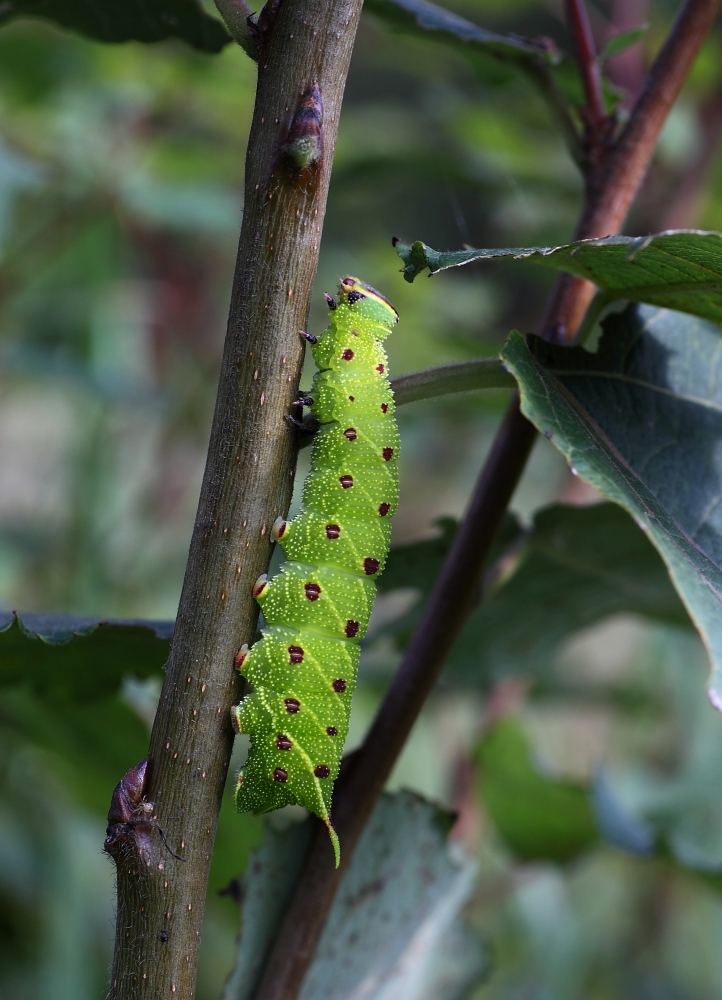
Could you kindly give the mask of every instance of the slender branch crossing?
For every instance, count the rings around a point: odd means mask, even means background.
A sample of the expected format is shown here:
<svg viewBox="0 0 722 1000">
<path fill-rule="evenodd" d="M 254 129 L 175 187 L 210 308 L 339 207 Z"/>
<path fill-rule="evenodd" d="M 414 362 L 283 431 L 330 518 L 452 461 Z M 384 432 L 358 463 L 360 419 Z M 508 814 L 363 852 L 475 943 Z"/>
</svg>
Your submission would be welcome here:
<svg viewBox="0 0 722 1000">
<path fill-rule="evenodd" d="M 584 0 L 565 0 L 566 18 L 574 39 L 577 58 L 584 88 L 586 103 L 586 116 L 591 129 L 598 129 L 606 118 L 600 69 L 596 54 L 594 41 Z"/>
</svg>

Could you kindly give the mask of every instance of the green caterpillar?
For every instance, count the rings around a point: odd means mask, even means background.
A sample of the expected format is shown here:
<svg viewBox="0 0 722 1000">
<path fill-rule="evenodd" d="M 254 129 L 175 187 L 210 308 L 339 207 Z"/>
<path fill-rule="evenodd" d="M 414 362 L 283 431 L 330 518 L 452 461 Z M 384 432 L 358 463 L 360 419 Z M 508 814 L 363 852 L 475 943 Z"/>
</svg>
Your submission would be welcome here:
<svg viewBox="0 0 722 1000">
<path fill-rule="evenodd" d="M 304 806 L 327 823 L 338 867 L 341 852 L 330 814 L 332 793 L 346 737 L 360 651 L 359 643 L 366 631 L 375 595 L 375 578 L 382 572 L 389 549 L 390 521 L 398 502 L 398 430 L 394 416 L 394 401 L 387 377 L 387 360 L 382 344 L 399 317 L 383 295 L 351 276 L 339 284 L 339 302 L 326 295 L 331 317 L 330 327 L 318 338 L 305 333 L 318 368 L 310 393 L 297 402 L 309 406 L 320 426 L 313 443 L 311 470 L 304 486 L 302 512 L 291 523 L 279 518 L 273 526 L 273 538 L 280 543 L 288 560 L 270 582 L 264 574 L 253 588 L 266 622 L 262 638 L 250 651 L 244 646 L 235 663 L 255 690 L 231 710 L 235 730 L 251 736 L 249 758 L 237 777 L 236 809 L 260 814 L 295 802 Z"/>
</svg>

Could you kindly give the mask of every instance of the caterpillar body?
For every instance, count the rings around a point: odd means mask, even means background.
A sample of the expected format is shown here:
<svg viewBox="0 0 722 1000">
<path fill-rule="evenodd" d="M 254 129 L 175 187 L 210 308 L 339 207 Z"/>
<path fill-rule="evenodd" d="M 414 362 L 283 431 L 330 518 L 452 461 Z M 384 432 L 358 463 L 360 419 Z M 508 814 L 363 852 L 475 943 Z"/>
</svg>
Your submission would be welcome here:
<svg viewBox="0 0 722 1000">
<path fill-rule="evenodd" d="M 387 359 L 382 343 L 398 320 L 397 312 L 381 294 L 352 276 L 340 282 L 338 305 L 329 295 L 330 325 L 317 339 L 305 333 L 318 368 L 309 396 L 299 401 L 309 406 L 319 425 L 312 447 L 311 470 L 304 485 L 302 511 L 293 521 L 276 520 L 272 533 L 287 559 L 272 581 L 262 576 L 253 588 L 266 620 L 261 639 L 249 650 L 244 646 L 235 663 L 254 690 L 231 710 L 235 730 L 251 736 L 251 750 L 236 783 L 236 809 L 260 814 L 296 802 L 318 815 L 327 824 L 338 866 L 341 849 L 331 821 L 331 797 L 346 737 L 360 651 L 359 643 L 366 631 L 375 595 L 375 579 L 382 572 L 389 549 L 390 521 L 398 502 L 398 430 L 394 416 L 394 401 L 387 377 Z"/>
</svg>

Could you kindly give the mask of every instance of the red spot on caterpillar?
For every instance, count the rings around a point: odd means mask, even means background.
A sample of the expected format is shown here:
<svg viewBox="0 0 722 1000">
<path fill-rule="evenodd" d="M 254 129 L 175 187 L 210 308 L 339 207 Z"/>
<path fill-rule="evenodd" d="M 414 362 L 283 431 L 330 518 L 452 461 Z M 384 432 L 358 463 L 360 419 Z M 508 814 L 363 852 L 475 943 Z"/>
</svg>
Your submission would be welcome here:
<svg viewBox="0 0 722 1000">
<path fill-rule="evenodd" d="M 346 489 L 353 487 L 354 484 L 352 475 L 344 475 L 339 478 L 339 481 L 343 488 Z"/>
<path fill-rule="evenodd" d="M 302 647 L 291 645 L 288 649 L 290 661 L 291 664 L 299 664 L 303 661 L 304 655 L 304 651 Z"/>
<path fill-rule="evenodd" d="M 275 742 L 278 749 L 286 751 L 291 749 L 293 745 L 291 739 L 287 736 L 283 734 L 278 734 Z"/>
<path fill-rule="evenodd" d="M 363 565 L 364 571 L 366 575 L 373 575 L 378 572 L 380 564 L 378 559 L 368 557 L 364 561 Z"/>
<path fill-rule="evenodd" d="M 355 441 L 357 437 L 357 433 L 355 429 L 351 427 L 346 429 L 343 433 L 345 438 L 350 441 Z"/>
<path fill-rule="evenodd" d="M 272 529 L 272 536 L 275 541 L 279 541 L 285 534 L 287 527 L 287 522 L 281 518 L 278 518 L 274 523 Z"/>
<path fill-rule="evenodd" d="M 345 693 L 347 686 L 345 679 L 335 679 L 332 684 L 333 690 L 339 693 Z"/>
<path fill-rule="evenodd" d="M 384 414 L 386 414 L 388 410 L 388 404 L 386 403 L 381 403 L 381 409 Z"/>
<path fill-rule="evenodd" d="M 347 347 L 342 353 L 342 359 L 346 361 L 352 360 L 354 356 L 353 350 Z"/>
<path fill-rule="evenodd" d="M 358 621 L 351 620 L 347 620 L 345 628 L 345 632 L 346 636 L 350 638 L 354 637 L 358 634 L 360 626 Z"/>
<path fill-rule="evenodd" d="M 332 540 L 339 538 L 341 531 L 340 526 L 335 524 L 328 524 L 325 529 L 326 537 Z"/>
<path fill-rule="evenodd" d="M 379 506 L 378 511 L 379 515 L 383 517 L 389 513 L 390 509 L 390 503 L 384 502 Z"/>
<path fill-rule="evenodd" d="M 243 645 L 237 654 L 234 660 L 234 665 L 237 670 L 240 670 L 248 655 L 249 650 L 247 645 Z"/>
<path fill-rule="evenodd" d="M 255 582 L 252 593 L 254 598 L 257 599 L 264 593 L 268 586 L 267 574 L 264 574 Z"/>
<path fill-rule="evenodd" d="M 290 697 L 285 699 L 285 704 L 287 713 L 291 714 L 295 714 L 299 712 L 301 706 L 299 700 Z"/>
<path fill-rule="evenodd" d="M 348 400 L 352 402 L 355 401 L 355 397 L 354 396 L 350 396 L 349 395 Z"/>
<path fill-rule="evenodd" d="M 337 735 L 338 731 L 336 727 L 332 726 L 331 726 L 326 729 L 326 732 L 328 735 L 333 737 Z"/>
<path fill-rule="evenodd" d="M 304 585 L 305 595 L 309 601 L 317 601 L 321 593 L 321 588 L 317 583 L 309 582 Z"/>
<path fill-rule="evenodd" d="M 331 772 L 329 766 L 322 764 L 317 766 L 314 770 L 314 775 L 319 778 L 322 779 L 328 778 Z"/>
<path fill-rule="evenodd" d="M 387 447 L 382 450 L 382 456 L 385 461 L 389 461 L 393 456 L 393 448 Z"/>
<path fill-rule="evenodd" d="M 376 366 L 376 371 L 380 372 L 378 373 L 382 373 L 386 370 L 383 364 L 380 364 Z"/>
<path fill-rule="evenodd" d="M 278 782 L 285 783 L 288 779 L 288 774 L 286 770 L 279 767 L 274 770 L 273 775 L 273 779 Z"/>
</svg>

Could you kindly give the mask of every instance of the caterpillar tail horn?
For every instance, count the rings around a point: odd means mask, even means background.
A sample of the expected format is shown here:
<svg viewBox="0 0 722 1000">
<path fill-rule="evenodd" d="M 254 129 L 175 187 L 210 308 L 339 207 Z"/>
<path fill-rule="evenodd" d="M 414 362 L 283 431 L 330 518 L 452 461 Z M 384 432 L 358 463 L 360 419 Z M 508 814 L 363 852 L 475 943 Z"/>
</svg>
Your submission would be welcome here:
<svg viewBox="0 0 722 1000">
<path fill-rule="evenodd" d="M 337 834 L 329 819 L 326 820 L 326 824 L 333 849 L 335 861 L 335 868 L 338 869 L 340 862 L 340 842 Z"/>
</svg>

